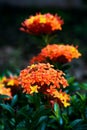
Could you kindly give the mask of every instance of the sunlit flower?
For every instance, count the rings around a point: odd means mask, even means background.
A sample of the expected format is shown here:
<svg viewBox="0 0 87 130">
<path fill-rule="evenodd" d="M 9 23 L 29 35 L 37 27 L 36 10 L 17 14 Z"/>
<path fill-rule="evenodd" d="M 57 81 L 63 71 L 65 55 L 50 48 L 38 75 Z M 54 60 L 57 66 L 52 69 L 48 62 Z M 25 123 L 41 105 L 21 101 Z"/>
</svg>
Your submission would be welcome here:
<svg viewBox="0 0 87 130">
<path fill-rule="evenodd" d="M 16 76 L 11 76 L 13 77 L 9 77 L 7 80 L 7 86 L 19 86 L 18 80 Z"/>
<path fill-rule="evenodd" d="M 4 76 L 1 81 L 5 88 L 10 88 L 12 95 L 16 94 L 21 88 L 19 85 L 18 78 L 19 77 L 15 76 L 12 75 L 8 77 Z"/>
<path fill-rule="evenodd" d="M 3 82 L 2 81 L 1 79 L 0 82 L 0 95 L 6 95 L 10 97 L 4 99 L 10 99 L 12 95 L 11 93 L 11 89 L 9 88 L 5 88 L 5 86 Z"/>
<path fill-rule="evenodd" d="M 23 91 L 27 93 L 28 94 L 37 93 L 41 93 L 46 95 L 52 99 L 53 97 L 53 99 L 57 98 L 62 104 L 68 103 L 66 102 L 69 101 L 66 95 L 65 99 L 66 98 L 64 101 L 63 96 L 67 93 L 62 93 L 62 90 L 61 92 L 61 96 L 54 94 L 57 90 L 60 94 L 60 90 L 67 87 L 68 85 L 67 81 L 64 77 L 65 74 L 61 71 L 59 70 L 55 70 L 53 67 L 55 66 L 48 64 L 50 63 L 37 63 L 39 64 L 34 64 L 30 66 L 29 66 L 20 72 L 19 78 L 19 82 L 22 87 L 23 87 Z M 68 106 L 67 104 L 66 106 Z"/>
<path fill-rule="evenodd" d="M 64 107 L 70 106 L 70 102 L 69 104 L 70 99 L 70 95 L 66 94 L 67 93 L 60 91 L 62 90 L 58 91 L 56 89 L 56 91 L 52 93 L 54 98 L 58 99 L 62 102 L 59 103 L 61 103 L 65 106 Z"/>
<path fill-rule="evenodd" d="M 43 14 L 39 13 L 34 16 L 31 16 L 23 22 L 22 23 L 21 25 L 23 26 L 19 29 L 30 34 L 38 35 L 39 34 L 48 34 L 53 32 L 57 30 L 62 30 L 62 27 L 61 27 L 64 22 L 63 23 L 63 19 L 62 21 L 61 18 L 56 14 L 57 15 L 53 15 L 49 13 Z"/>
<path fill-rule="evenodd" d="M 55 61 L 61 63 L 65 63 L 70 62 L 73 60 L 71 59 L 78 58 L 82 55 L 81 54 L 78 50 L 77 47 L 72 46 L 74 45 L 67 45 L 59 44 L 61 45 L 53 44 L 52 45 L 48 45 L 42 49 L 40 53 L 36 56 L 31 59 L 30 62 L 31 64 L 37 62 L 45 62 L 49 60 L 51 61 Z"/>
</svg>

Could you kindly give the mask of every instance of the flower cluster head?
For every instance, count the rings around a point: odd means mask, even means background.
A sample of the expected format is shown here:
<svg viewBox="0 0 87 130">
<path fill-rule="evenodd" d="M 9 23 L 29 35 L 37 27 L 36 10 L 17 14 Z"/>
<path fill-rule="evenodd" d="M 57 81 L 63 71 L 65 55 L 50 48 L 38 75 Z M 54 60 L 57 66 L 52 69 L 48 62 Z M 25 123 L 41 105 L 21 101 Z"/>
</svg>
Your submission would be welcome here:
<svg viewBox="0 0 87 130">
<path fill-rule="evenodd" d="M 15 76 L 12 75 L 8 77 L 4 76 L 1 81 L 2 85 L 3 83 L 4 89 L 5 89 L 9 90 L 12 96 L 17 93 L 17 90 L 18 92 L 20 88 L 18 80 L 18 78 L 19 77 Z"/>
<path fill-rule="evenodd" d="M 51 65 L 48 63 L 40 63 L 36 64 L 32 64 L 31 66 L 29 66 L 20 72 L 19 79 L 20 86 L 21 84 L 23 88 L 23 92 L 28 93 L 26 94 L 30 94 L 32 95 L 34 93 L 41 93 L 45 95 L 50 98 L 50 102 L 52 100 L 55 102 L 56 101 L 61 104 L 65 106 L 66 107 L 70 105 L 69 102 L 70 98 L 69 95 L 64 92 L 61 91 L 68 86 L 67 80 L 64 78 L 64 74 L 63 72 L 59 70 L 55 70 L 53 67 L 53 65 Z"/>
<path fill-rule="evenodd" d="M 71 59 L 78 58 L 82 55 L 81 54 L 78 50 L 77 47 L 72 46 L 74 45 L 65 45 L 61 44 L 57 45 L 59 44 L 54 44 L 50 45 L 48 44 L 47 46 L 43 48 L 39 54 L 31 59 L 30 62 L 31 64 L 37 62 L 46 62 L 48 60 L 56 62 L 63 63 L 71 62 L 73 60 Z"/>
<path fill-rule="evenodd" d="M 55 15 L 49 13 L 43 14 L 39 13 L 34 16 L 31 16 L 23 22 L 22 23 L 21 25 L 23 26 L 19 29 L 30 34 L 38 35 L 41 34 L 49 34 L 53 32 L 58 30 L 62 30 L 62 27 L 61 27 L 64 22 L 63 21 L 57 14 Z"/>
</svg>

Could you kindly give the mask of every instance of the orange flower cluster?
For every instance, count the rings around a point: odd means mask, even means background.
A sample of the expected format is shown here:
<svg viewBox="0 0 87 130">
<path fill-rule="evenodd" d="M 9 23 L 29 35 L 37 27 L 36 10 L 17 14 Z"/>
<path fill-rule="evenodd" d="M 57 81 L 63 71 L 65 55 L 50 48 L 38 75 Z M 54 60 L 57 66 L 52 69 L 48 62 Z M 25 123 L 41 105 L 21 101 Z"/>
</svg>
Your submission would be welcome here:
<svg viewBox="0 0 87 130">
<path fill-rule="evenodd" d="M 36 56 L 31 59 L 30 62 L 30 63 L 41 62 L 46 62 L 48 60 L 55 61 L 61 63 L 65 63 L 70 62 L 73 60 L 71 59 L 78 58 L 82 55 L 81 54 L 77 49 L 77 48 L 72 45 L 67 45 L 59 44 L 61 45 L 53 44 L 52 45 L 48 45 L 42 49 L 40 53 Z"/>
<path fill-rule="evenodd" d="M 19 87 L 18 77 L 16 76 L 12 76 L 8 77 L 3 77 L 1 81 L 1 85 L 5 88 L 3 89 L 4 91 L 7 90 L 11 93 L 8 95 L 12 95 L 12 96 L 17 93 L 18 90 L 19 92 L 20 86 Z M 3 93 L 4 93 L 4 92 L 3 91 Z"/>
<path fill-rule="evenodd" d="M 23 22 L 22 23 L 21 25 L 23 26 L 19 29 L 22 31 L 27 32 L 27 33 L 36 35 L 41 34 L 49 34 L 57 30 L 62 30 L 61 24 L 62 25 L 64 23 L 63 20 L 61 20 L 59 16 L 56 14 L 57 15 L 53 15 L 49 13 L 43 14 L 39 13 L 39 14 L 34 15 L 36 16 L 31 16 Z"/>
<path fill-rule="evenodd" d="M 44 64 L 46 63 L 40 63 L 36 64 L 32 64 L 31 66 L 29 66 L 20 72 L 19 78 L 19 82 L 22 87 L 23 87 L 23 91 L 27 93 L 28 94 L 38 93 L 42 93 L 46 95 L 52 100 L 52 98 L 55 103 L 55 99 L 59 104 L 60 101 L 60 104 L 64 105 L 66 107 L 70 105 L 69 103 L 70 99 L 69 95 L 63 92 L 62 93 L 62 89 L 67 87 L 68 85 L 67 81 L 64 77 L 64 73 L 63 72 L 59 70 L 55 70 L 53 67 L 53 65 L 51 65 L 48 63 Z"/>
</svg>

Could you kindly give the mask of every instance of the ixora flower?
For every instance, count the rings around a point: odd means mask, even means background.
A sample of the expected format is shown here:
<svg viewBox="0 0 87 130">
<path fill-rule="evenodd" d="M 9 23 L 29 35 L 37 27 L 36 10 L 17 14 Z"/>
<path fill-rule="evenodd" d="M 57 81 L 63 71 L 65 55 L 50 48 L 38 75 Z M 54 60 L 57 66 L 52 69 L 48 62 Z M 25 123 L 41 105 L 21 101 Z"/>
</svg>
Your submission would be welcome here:
<svg viewBox="0 0 87 130">
<path fill-rule="evenodd" d="M 62 27 L 61 27 L 64 22 L 63 21 L 60 17 L 61 16 L 56 15 L 58 14 L 54 15 L 49 13 L 43 14 L 39 13 L 34 16 L 31 16 L 23 22 L 22 23 L 21 25 L 23 26 L 19 29 L 22 31 L 27 32 L 27 33 L 36 35 L 43 34 L 49 34 L 53 32 L 58 30 L 62 30 Z"/>
<path fill-rule="evenodd" d="M 82 55 L 81 54 L 78 50 L 77 47 L 72 46 L 74 45 L 67 45 L 59 44 L 61 45 L 53 44 L 52 45 L 48 45 L 42 49 L 40 53 L 36 56 L 31 59 L 30 62 L 31 64 L 37 62 L 46 62 L 48 60 L 55 61 L 61 63 L 65 63 L 70 62 L 73 60 L 71 59 L 78 58 Z"/>
<path fill-rule="evenodd" d="M 21 88 L 18 81 L 18 76 L 14 76 L 12 75 L 8 77 L 5 76 L 2 78 L 2 82 L 5 87 L 9 89 L 10 89 L 12 96 L 20 90 Z"/>
<path fill-rule="evenodd" d="M 36 64 L 32 64 L 31 66 L 29 66 L 20 72 L 19 78 L 19 82 L 20 84 L 23 88 L 23 92 L 28 93 L 26 94 L 41 93 L 45 95 L 50 99 L 48 100 L 53 100 L 55 103 L 55 99 L 59 104 L 60 101 L 60 104 L 64 105 L 66 107 L 70 105 L 69 100 L 70 102 L 70 96 L 67 94 L 61 91 L 68 86 L 67 80 L 64 77 L 65 74 L 61 71 L 59 70 L 55 70 L 53 67 L 53 65 L 51 65 L 48 63 L 44 64 L 46 63 L 40 63 Z"/>
<path fill-rule="evenodd" d="M 4 82 L 3 84 L 3 79 L 1 79 L 0 82 L 0 95 L 6 95 L 10 97 L 4 99 L 10 99 L 12 95 L 11 93 L 11 89 L 10 88 L 6 88 Z"/>
</svg>

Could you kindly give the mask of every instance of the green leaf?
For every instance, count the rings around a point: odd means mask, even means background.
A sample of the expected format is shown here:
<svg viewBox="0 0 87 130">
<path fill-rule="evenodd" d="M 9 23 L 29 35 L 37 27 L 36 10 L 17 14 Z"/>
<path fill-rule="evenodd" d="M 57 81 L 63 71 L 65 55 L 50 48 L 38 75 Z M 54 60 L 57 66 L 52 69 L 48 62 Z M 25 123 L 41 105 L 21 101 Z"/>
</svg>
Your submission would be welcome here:
<svg viewBox="0 0 87 130">
<path fill-rule="evenodd" d="M 78 124 L 74 126 L 76 127 L 73 127 L 73 130 L 87 130 L 87 122 L 86 124 L 78 123 Z"/>
<path fill-rule="evenodd" d="M 56 120 L 56 117 L 53 115 L 52 115 L 48 117 Z"/>
<path fill-rule="evenodd" d="M 18 117 L 22 116 L 26 118 L 26 120 L 27 118 L 28 120 L 31 115 L 30 116 L 28 115 L 29 111 L 29 105 L 27 105 L 23 107 L 17 111 L 17 115 Z"/>
<path fill-rule="evenodd" d="M 70 123 L 70 126 L 74 127 L 83 122 L 83 119 L 77 119 L 73 121 Z"/>
<path fill-rule="evenodd" d="M 47 123 L 45 121 L 43 122 L 38 126 L 37 130 L 46 130 Z"/>
<path fill-rule="evenodd" d="M 10 96 L 4 95 L 0 95 L 0 99 L 10 98 L 8 97 Z"/>
<path fill-rule="evenodd" d="M 72 84 L 74 82 L 75 78 L 73 77 L 69 77 L 71 78 L 67 79 L 69 84 Z"/>
<path fill-rule="evenodd" d="M 87 83 L 82 83 L 81 82 L 80 87 L 82 90 L 86 90 L 87 92 Z"/>
<path fill-rule="evenodd" d="M 60 117 L 59 124 L 62 125 L 63 125 L 63 119 L 64 118 Z"/>
<path fill-rule="evenodd" d="M 26 125 L 25 127 L 26 121 L 24 120 L 20 122 L 17 124 L 16 130 L 19 130 L 24 129 L 25 130 L 26 128 L 25 129 Z"/>
<path fill-rule="evenodd" d="M 8 104 L 0 104 L 0 105 L 4 110 L 9 111 L 13 116 L 14 112 L 14 109 Z"/>
<path fill-rule="evenodd" d="M 13 117 L 10 121 L 11 126 L 15 126 L 16 121 L 15 120 Z"/>
<path fill-rule="evenodd" d="M 4 130 L 4 125 L 2 124 L 0 124 L 0 130 Z"/>
<path fill-rule="evenodd" d="M 69 88 L 65 88 L 68 90 L 68 93 L 72 93 L 80 90 L 80 86 L 78 82 L 75 82 L 71 84 L 67 87 Z"/>
<path fill-rule="evenodd" d="M 34 103 L 34 100 L 32 95 L 26 94 L 26 97 L 30 103 Z"/>
<path fill-rule="evenodd" d="M 86 95 L 78 92 L 76 92 L 77 96 L 80 96 L 78 97 L 82 100 L 80 101 L 85 101 L 86 99 Z"/>
<path fill-rule="evenodd" d="M 58 114 L 60 114 L 60 109 L 58 104 L 56 102 L 54 105 L 54 111 Z"/>
<path fill-rule="evenodd" d="M 46 120 L 47 118 L 47 116 L 41 116 L 38 122 L 39 123 L 40 123 Z"/>
<path fill-rule="evenodd" d="M 12 97 L 11 105 L 12 107 L 16 104 L 18 99 L 18 95 L 14 95 L 13 99 Z"/>
<path fill-rule="evenodd" d="M 49 109 L 48 109 L 43 105 L 41 105 L 33 114 L 33 116 L 32 114 L 33 119 L 39 119 L 41 116 L 46 115 L 49 113 Z"/>
<path fill-rule="evenodd" d="M 49 114 L 50 110 L 48 109 L 44 105 L 41 105 L 36 111 L 32 113 L 32 122 L 31 122 L 30 130 L 32 130 L 40 125 L 41 122 L 40 122 L 40 120 L 44 120 L 44 118 L 46 118 L 45 116 L 47 116 Z M 44 121 L 42 121 L 42 124 Z M 44 117 L 43 116 L 44 116 Z M 41 118 L 42 118 L 42 119 Z"/>
<path fill-rule="evenodd" d="M 60 109 L 58 104 L 56 102 L 54 105 L 54 112 L 55 116 L 59 121 L 60 119 L 61 116 L 60 115 Z"/>
</svg>

